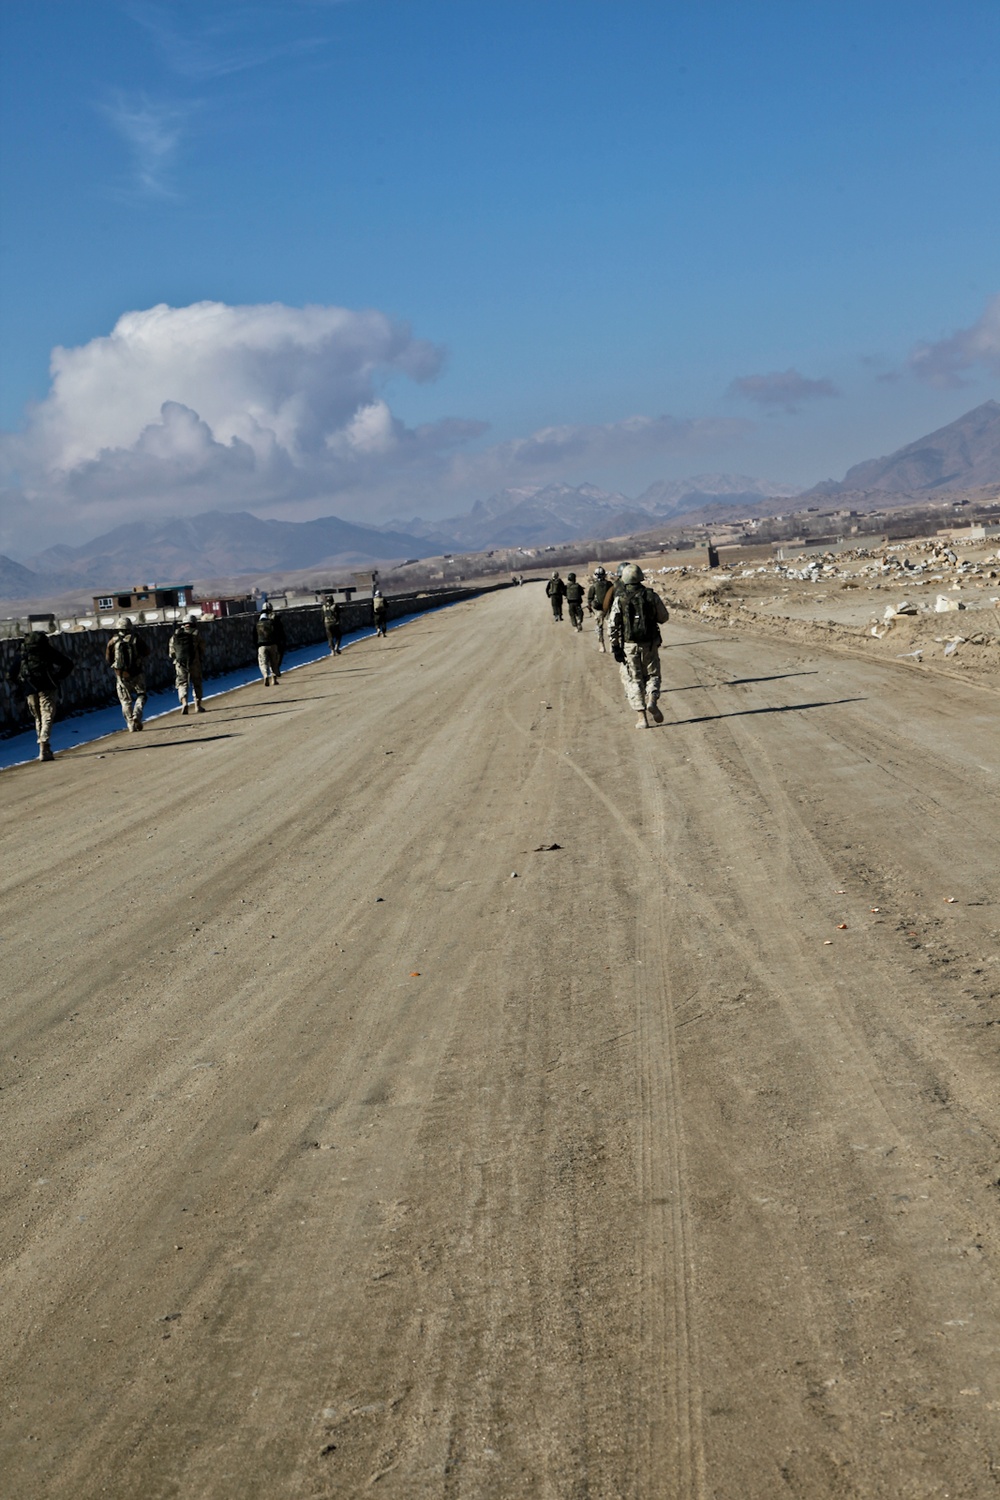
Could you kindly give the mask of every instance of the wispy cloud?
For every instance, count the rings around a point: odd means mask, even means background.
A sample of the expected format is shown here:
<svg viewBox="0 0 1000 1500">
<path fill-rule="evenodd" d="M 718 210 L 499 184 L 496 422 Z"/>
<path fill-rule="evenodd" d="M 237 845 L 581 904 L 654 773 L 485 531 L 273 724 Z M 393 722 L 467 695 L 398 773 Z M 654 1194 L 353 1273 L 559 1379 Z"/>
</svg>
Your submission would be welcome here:
<svg viewBox="0 0 1000 1500">
<path fill-rule="evenodd" d="M 196 25 L 182 26 L 172 7 L 145 0 L 134 0 L 129 7 L 129 14 L 151 37 L 169 69 L 188 82 L 204 82 L 268 65 L 278 60 L 308 54 L 328 44 L 329 39 L 320 35 L 293 37 L 267 35 L 274 24 L 287 33 L 289 17 L 288 7 L 265 6 L 252 9 L 242 6 L 211 12 Z"/>
<path fill-rule="evenodd" d="M 934 342 L 918 344 L 908 358 L 909 369 L 919 378 L 939 388 L 957 388 L 968 384 L 965 374 L 978 366 L 1000 376 L 1000 293 L 990 299 L 979 319 L 967 328 L 958 330 L 947 338 Z"/>
<path fill-rule="evenodd" d="M 829 378 L 812 379 L 804 376 L 791 367 L 785 371 L 751 375 L 734 379 L 726 391 L 729 396 L 740 397 L 772 410 L 781 410 L 789 414 L 797 414 L 803 401 L 839 396 L 840 392 Z"/>
<path fill-rule="evenodd" d="M 145 96 L 130 96 L 121 94 L 103 107 L 103 112 L 128 147 L 133 157 L 136 184 L 143 193 L 159 197 L 171 197 L 175 195 L 168 178 L 193 107 L 174 103 L 156 102 Z"/>
</svg>

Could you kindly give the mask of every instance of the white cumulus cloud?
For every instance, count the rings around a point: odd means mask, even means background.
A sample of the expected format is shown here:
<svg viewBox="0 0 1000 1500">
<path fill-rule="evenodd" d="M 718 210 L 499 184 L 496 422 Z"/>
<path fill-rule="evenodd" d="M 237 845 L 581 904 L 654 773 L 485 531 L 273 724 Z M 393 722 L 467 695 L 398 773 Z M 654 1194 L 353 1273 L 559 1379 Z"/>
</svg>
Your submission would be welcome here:
<svg viewBox="0 0 1000 1500">
<path fill-rule="evenodd" d="M 614 422 L 553 426 L 484 446 L 488 422 L 454 415 L 410 427 L 392 409 L 388 392 L 393 380 L 432 381 L 443 365 L 442 348 L 414 336 L 408 325 L 376 310 L 274 304 L 239 306 L 207 301 L 185 307 L 160 306 L 122 314 L 110 333 L 78 347 L 53 350 L 49 394 L 29 411 L 23 432 L 5 436 L 0 445 L 9 492 L 10 546 L 19 551 L 43 541 L 79 540 L 111 525 L 148 516 L 182 516 L 219 508 L 300 517 L 334 513 L 369 521 L 404 508 L 441 515 L 503 486 L 621 466 L 663 452 L 698 451 L 743 435 L 747 422 L 634 415 Z"/>
</svg>

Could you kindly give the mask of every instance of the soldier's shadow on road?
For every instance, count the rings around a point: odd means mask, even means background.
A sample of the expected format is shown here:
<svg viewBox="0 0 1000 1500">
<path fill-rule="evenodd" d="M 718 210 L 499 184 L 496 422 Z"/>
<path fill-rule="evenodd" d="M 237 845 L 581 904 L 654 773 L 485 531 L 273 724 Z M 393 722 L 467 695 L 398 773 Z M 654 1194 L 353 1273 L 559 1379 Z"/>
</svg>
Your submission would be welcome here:
<svg viewBox="0 0 1000 1500">
<path fill-rule="evenodd" d="M 779 714 L 787 712 L 795 712 L 866 701 L 864 696 L 833 700 L 824 700 L 808 703 L 752 708 L 717 714 L 698 716 L 683 720 L 676 720 L 662 727 L 679 727 L 685 725 L 697 724 L 735 717 L 766 714 Z"/>
<path fill-rule="evenodd" d="M 293 708 L 275 707 L 259 712 L 238 713 L 224 717 L 216 717 L 214 722 L 218 724 L 231 723 L 242 723 L 254 719 L 268 719 L 272 717 L 294 712 Z"/>
<path fill-rule="evenodd" d="M 800 671 L 757 677 L 750 677 L 727 680 L 718 685 L 725 686 L 745 685 L 779 680 L 806 675 L 819 675 L 819 669 L 808 669 Z"/>
<path fill-rule="evenodd" d="M 767 682 L 805 675 L 819 675 L 818 669 L 805 671 L 775 674 L 768 676 L 726 680 L 721 682 L 710 684 L 690 684 L 679 687 L 664 688 L 662 694 L 702 689 L 708 690 L 739 685 L 746 685 Z"/>
<path fill-rule="evenodd" d="M 231 732 L 221 734 L 207 735 L 172 741 L 159 741 L 147 740 L 141 743 L 131 742 L 126 745 L 112 746 L 102 751 L 82 752 L 82 756 L 91 757 L 112 754 L 139 752 L 143 750 L 163 748 L 184 748 L 190 745 L 209 743 L 239 736 Z"/>
</svg>

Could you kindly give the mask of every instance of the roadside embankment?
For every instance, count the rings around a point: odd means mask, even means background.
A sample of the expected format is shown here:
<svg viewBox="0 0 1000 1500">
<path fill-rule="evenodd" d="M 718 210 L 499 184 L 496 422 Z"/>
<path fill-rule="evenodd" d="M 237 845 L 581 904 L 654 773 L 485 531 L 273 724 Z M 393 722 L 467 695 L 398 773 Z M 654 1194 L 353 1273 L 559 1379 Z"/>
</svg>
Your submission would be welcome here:
<svg viewBox="0 0 1000 1500">
<path fill-rule="evenodd" d="M 649 577 L 673 612 L 690 620 L 700 619 L 742 635 L 814 645 L 885 662 L 895 661 L 982 683 L 1000 684 L 1000 615 L 989 590 L 998 587 L 991 579 L 981 591 L 966 587 L 962 599 L 949 589 L 951 609 L 941 609 L 933 592 L 926 599 L 916 579 L 874 583 L 855 577 L 796 579 L 767 568 L 735 572 L 679 571 L 657 576 L 650 568 Z"/>
</svg>

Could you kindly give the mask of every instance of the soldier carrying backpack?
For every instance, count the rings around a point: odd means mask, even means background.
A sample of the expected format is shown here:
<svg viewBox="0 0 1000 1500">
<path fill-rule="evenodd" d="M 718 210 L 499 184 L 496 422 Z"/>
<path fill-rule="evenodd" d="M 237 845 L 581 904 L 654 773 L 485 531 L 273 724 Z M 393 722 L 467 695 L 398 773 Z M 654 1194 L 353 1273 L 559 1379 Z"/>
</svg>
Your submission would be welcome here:
<svg viewBox="0 0 1000 1500">
<path fill-rule="evenodd" d="M 70 658 L 56 648 L 44 632 L 32 631 L 21 640 L 8 673 L 9 683 L 24 695 L 35 723 L 40 761 L 50 761 L 55 758 L 50 743 L 51 728 L 55 714 L 59 686 L 74 668 Z"/>
<path fill-rule="evenodd" d="M 567 574 L 565 593 L 570 622 L 579 633 L 583 628 L 583 609 L 584 591 L 582 586 L 577 581 L 575 571 Z"/>
<path fill-rule="evenodd" d="M 587 596 L 587 611 L 596 617 L 595 630 L 600 652 L 606 652 L 604 629 L 605 621 L 604 602 L 610 588 L 606 570 L 600 565 L 594 569 L 593 580 L 588 589 Z"/>
<path fill-rule="evenodd" d="M 563 615 L 563 601 L 566 595 L 566 585 L 561 578 L 558 571 L 554 571 L 546 586 L 546 595 L 549 597 L 553 615 L 553 620 L 561 622 Z"/>
<path fill-rule="evenodd" d="M 203 643 L 198 629 L 196 616 L 191 615 L 188 620 L 179 624 L 171 637 L 168 648 L 169 655 L 174 664 L 176 686 L 182 714 L 188 714 L 188 693 L 189 685 L 193 693 L 197 712 L 204 713 L 202 698 Z"/>
<path fill-rule="evenodd" d="M 341 610 L 340 604 L 331 596 L 326 596 L 323 601 L 322 608 L 322 617 L 331 656 L 341 654 L 341 639 L 342 633 Z"/>
<path fill-rule="evenodd" d="M 608 617 L 612 653 L 619 666 L 628 701 L 638 714 L 636 729 L 649 728 L 649 718 L 656 724 L 663 724 L 663 715 L 658 705 L 661 686 L 659 648 L 661 643 L 660 624 L 666 623 L 669 617 L 667 609 L 659 595 L 644 584 L 642 569 L 630 563 L 623 566 Z"/>
<path fill-rule="evenodd" d="M 115 672 L 117 694 L 129 732 L 140 732 L 143 727 L 143 710 L 148 696 L 144 672 L 145 662 L 150 654 L 150 646 L 137 632 L 131 618 L 126 617 L 117 631 L 110 638 L 105 649 L 105 659 Z"/>
<path fill-rule="evenodd" d="M 267 600 L 256 622 L 256 638 L 258 649 L 258 664 L 265 686 L 277 685 L 281 675 L 281 663 L 285 649 L 285 634 L 283 621 L 275 614 L 273 604 Z"/>
</svg>

